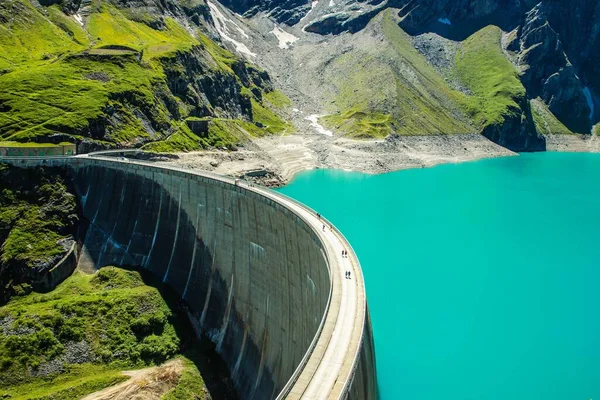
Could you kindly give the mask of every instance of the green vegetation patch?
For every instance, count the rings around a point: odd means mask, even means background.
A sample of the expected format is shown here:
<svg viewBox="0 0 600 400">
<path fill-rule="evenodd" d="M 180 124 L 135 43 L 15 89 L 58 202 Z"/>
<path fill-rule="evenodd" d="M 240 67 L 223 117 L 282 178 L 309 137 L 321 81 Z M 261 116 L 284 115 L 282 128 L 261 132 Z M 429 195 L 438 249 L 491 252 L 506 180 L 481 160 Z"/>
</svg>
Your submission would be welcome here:
<svg viewBox="0 0 600 400">
<path fill-rule="evenodd" d="M 180 342 L 176 330 L 176 321 L 173 313 L 157 289 L 146 285 L 139 273 L 106 266 L 93 276 L 77 272 L 48 294 L 33 294 L 12 300 L 0 310 L 0 326 L 4 333 L 0 337 L 0 379 L 3 383 L 0 393 L 20 398 L 42 398 L 53 393 L 59 393 L 58 398 L 75 398 L 123 380 L 118 371 L 161 363 L 178 353 Z"/>
<path fill-rule="evenodd" d="M 187 359 L 183 359 L 185 369 L 181 376 L 177 385 L 163 396 L 161 400 L 180 400 L 184 399 L 195 400 L 200 398 L 199 393 L 206 393 L 205 384 L 198 368 L 193 362 Z"/>
<path fill-rule="evenodd" d="M 179 126 L 178 130 L 166 139 L 144 145 L 142 149 L 148 151 L 159 153 L 169 153 L 195 151 L 205 149 L 213 148 L 224 149 L 232 149 L 252 138 L 261 137 L 267 133 L 266 130 L 259 128 L 253 123 L 247 121 L 227 119 L 207 118 L 196 118 L 190 117 L 185 122 Z M 196 124 L 201 124 L 207 128 L 193 133 L 189 126 L 193 126 Z"/>
<path fill-rule="evenodd" d="M 470 133 L 474 131 L 458 100 L 463 94 L 451 89 L 442 77 L 429 65 L 427 61 L 412 45 L 410 36 L 399 27 L 397 18 L 391 10 L 387 10 L 374 19 L 369 28 L 377 31 L 384 39 L 376 48 L 362 48 L 358 47 L 334 60 L 331 68 L 327 70 L 327 80 L 335 86 L 338 93 L 334 100 L 334 107 L 331 114 L 321 119 L 324 125 L 352 138 L 381 138 L 393 133 L 408 135 L 435 134 Z"/>
<path fill-rule="evenodd" d="M 31 147 L 35 148 L 40 147 L 60 147 L 64 145 L 70 145 L 73 143 L 67 142 L 62 142 L 58 144 L 50 143 L 34 143 L 36 142 L 25 143 L 10 141 L 0 141 L 0 147 L 22 147 L 26 148 Z"/>
<path fill-rule="evenodd" d="M 368 113 L 357 111 L 351 109 L 343 113 L 324 116 L 320 120 L 327 126 L 332 126 L 339 130 L 346 132 L 347 136 L 355 139 L 384 138 L 394 132 L 393 118 L 389 114 L 375 113 Z"/>
<path fill-rule="evenodd" d="M 200 43 L 203 49 L 209 53 L 216 64 L 214 67 L 217 70 L 221 70 L 233 74 L 232 66 L 238 59 L 234 54 L 223 48 L 218 45 L 201 32 L 198 32 L 197 35 Z"/>
<path fill-rule="evenodd" d="M 226 132 L 219 122 L 207 135 L 196 135 L 188 129 L 184 120 L 191 114 L 215 113 L 217 118 L 220 111 L 204 101 L 196 84 L 203 77 L 218 84 L 233 85 L 246 96 L 258 96 L 251 106 L 254 114 L 266 133 L 281 133 L 291 131 L 291 126 L 283 121 L 270 107 L 283 107 L 290 101 L 280 92 L 271 92 L 264 104 L 260 98 L 271 86 L 263 72 L 220 47 L 201 32 L 195 37 L 174 19 L 153 16 L 143 9 L 120 8 L 113 2 L 98 0 L 93 2 L 84 28 L 73 16 L 66 16 L 58 6 L 34 7 L 26 0 L 16 0 L 0 3 L 0 140 L 23 142 L 43 142 L 45 137 L 56 134 L 79 140 L 89 138 L 93 142 L 123 147 L 137 147 L 149 142 L 148 148 L 154 151 L 188 151 L 211 147 L 228 147 L 237 143 L 240 136 L 235 130 L 244 124 L 233 122 L 234 132 Z M 188 90 L 180 89 L 178 79 L 188 80 Z M 253 128 L 245 126 L 250 136 L 262 136 Z M 199 2 L 187 1 L 183 7 L 197 7 Z M 251 118 L 248 105 L 242 119 Z M 190 72 L 186 61 L 194 64 L 194 71 Z M 171 92 L 170 87 L 177 87 L 177 97 Z"/>
<path fill-rule="evenodd" d="M 165 18 L 165 29 L 160 31 L 153 29 L 144 23 L 128 19 L 119 9 L 107 4 L 103 4 L 100 12 L 91 14 L 87 23 L 87 29 L 91 37 L 95 39 L 97 47 L 103 47 L 107 45 L 130 47 L 144 53 L 144 58 L 148 59 L 171 54 L 179 50 L 188 50 L 199 43 L 172 18 Z"/>
<path fill-rule="evenodd" d="M 251 99 L 252 105 L 253 120 L 262 125 L 267 132 L 271 134 L 276 134 L 285 135 L 293 132 L 293 126 L 289 123 L 285 121 L 271 109 L 253 98 Z"/>
<path fill-rule="evenodd" d="M 13 400 L 67 400 L 80 399 L 89 394 L 117 384 L 130 378 L 125 375 L 119 370 L 99 365 L 89 364 L 76 364 L 67 366 L 60 375 L 53 376 L 35 380 L 25 384 L 15 386 L 11 386 L 0 389 L 0 395 L 8 396 L 7 398 Z"/>
<path fill-rule="evenodd" d="M 93 122 L 105 118 L 110 115 L 116 115 L 116 129 L 112 132 L 108 131 L 108 140 L 125 145 L 148 135 L 138 119 L 128 110 L 134 106 L 154 112 L 157 121 L 167 124 L 167 110 L 160 104 L 155 102 L 153 86 L 160 82 L 160 74 L 152 68 L 141 64 L 130 57 L 114 57 L 98 60 L 83 55 L 61 60 L 54 63 L 31 66 L 0 76 L 0 106 L 12 112 L 0 112 L 0 131 L 4 139 L 24 141 L 43 137 L 55 133 L 69 133 L 76 135 L 93 129 Z"/>
<path fill-rule="evenodd" d="M 531 101 L 533 118 L 537 131 L 543 134 L 574 134 L 563 123 L 558 120 L 541 99 L 538 98 Z"/>
<path fill-rule="evenodd" d="M 281 92 L 277 90 L 273 90 L 263 95 L 263 98 L 268 101 L 269 104 L 275 107 L 281 109 L 289 108 L 292 104 L 290 100 L 286 95 Z"/>
<path fill-rule="evenodd" d="M 525 99 L 525 89 L 519 79 L 518 72 L 504 54 L 501 47 L 501 30 L 494 26 L 489 26 L 477 32 L 463 42 L 461 48 L 456 55 L 455 63 L 457 76 L 474 95 L 466 98 L 464 105 L 479 127 L 503 123 L 506 115 L 522 113 L 517 101 Z"/>
<path fill-rule="evenodd" d="M 40 269 L 52 267 L 67 251 L 65 240 L 74 234 L 78 219 L 76 200 L 59 171 L 47 169 L 22 169 L 0 164 L 0 277 L 0 281 L 12 280 L 17 281 L 27 275 L 21 271 L 35 268 Z"/>
<path fill-rule="evenodd" d="M 64 30 L 52 23 L 50 19 L 38 12 L 29 1 L 24 0 L 0 1 L 0 21 L 9 21 L 0 24 L 0 70 L 8 69 L 25 62 L 46 59 L 50 59 L 58 55 L 84 50 L 83 46 L 75 40 Z M 57 18 L 54 11 L 50 13 L 50 18 Z M 64 20 L 62 25 L 67 31 L 69 28 Z"/>
<path fill-rule="evenodd" d="M 90 38 L 87 32 L 74 18 L 75 17 L 65 15 L 58 5 L 55 5 L 48 8 L 48 17 L 52 23 L 61 29 L 77 44 L 86 47 L 90 45 Z"/>
</svg>

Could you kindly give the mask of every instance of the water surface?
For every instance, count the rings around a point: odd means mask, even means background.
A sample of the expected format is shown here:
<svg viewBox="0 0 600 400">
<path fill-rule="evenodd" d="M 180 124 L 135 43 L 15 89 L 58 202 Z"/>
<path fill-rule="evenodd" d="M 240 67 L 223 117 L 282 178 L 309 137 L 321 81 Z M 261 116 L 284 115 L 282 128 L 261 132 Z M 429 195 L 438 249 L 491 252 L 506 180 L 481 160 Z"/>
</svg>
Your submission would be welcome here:
<svg viewBox="0 0 600 400">
<path fill-rule="evenodd" d="M 512 157 L 398 172 L 375 176 L 331 170 L 317 170 L 303 173 L 281 191 L 317 209 L 343 231 L 353 245 L 361 261 L 365 276 L 375 338 L 379 386 L 382 399 L 462 400 L 467 399 L 529 400 L 600 399 L 600 154 L 539 153 Z"/>
</svg>

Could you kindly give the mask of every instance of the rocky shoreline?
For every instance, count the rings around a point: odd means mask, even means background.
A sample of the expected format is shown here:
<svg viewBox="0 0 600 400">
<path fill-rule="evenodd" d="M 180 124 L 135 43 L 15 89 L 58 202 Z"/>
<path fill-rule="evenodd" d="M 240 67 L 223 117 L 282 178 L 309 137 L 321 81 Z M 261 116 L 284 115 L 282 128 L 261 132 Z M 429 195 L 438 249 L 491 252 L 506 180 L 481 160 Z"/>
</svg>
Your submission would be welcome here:
<svg viewBox="0 0 600 400">
<path fill-rule="evenodd" d="M 158 161 L 167 165 L 175 165 L 182 168 L 199 169 L 240 178 L 269 187 L 280 187 L 290 182 L 296 173 L 306 170 L 321 168 L 346 170 L 372 174 L 377 174 L 413 168 L 424 168 L 447 163 L 457 163 L 497 157 L 513 156 L 517 154 L 492 142 L 480 134 L 437 135 L 417 136 L 391 136 L 383 140 L 368 140 L 362 141 L 311 134 L 278 137 L 266 137 L 247 144 L 236 151 L 222 151 L 218 150 L 198 152 L 181 153 L 178 158 Z M 580 135 L 546 135 L 547 151 L 578 152 L 600 152 L 600 138 L 596 136 Z"/>
<path fill-rule="evenodd" d="M 551 134 L 546 136 L 546 141 L 547 151 L 564 152 L 587 152 L 596 153 L 600 152 L 600 138 L 596 135 L 579 135 L 575 134 L 571 135 L 565 135 Z"/>
<path fill-rule="evenodd" d="M 327 168 L 376 174 L 412 168 L 423 168 L 445 163 L 454 163 L 488 158 L 517 155 L 515 153 L 495 144 L 481 135 L 476 134 L 421 136 L 391 136 L 383 140 L 375 140 L 361 141 L 310 134 L 278 137 L 270 137 L 257 140 L 235 151 L 211 151 L 183 153 L 176 159 L 159 161 L 167 165 L 175 165 L 182 168 L 199 169 L 245 179 L 269 187 L 280 187 L 290 182 L 295 174 L 301 171 L 319 168 Z"/>
</svg>

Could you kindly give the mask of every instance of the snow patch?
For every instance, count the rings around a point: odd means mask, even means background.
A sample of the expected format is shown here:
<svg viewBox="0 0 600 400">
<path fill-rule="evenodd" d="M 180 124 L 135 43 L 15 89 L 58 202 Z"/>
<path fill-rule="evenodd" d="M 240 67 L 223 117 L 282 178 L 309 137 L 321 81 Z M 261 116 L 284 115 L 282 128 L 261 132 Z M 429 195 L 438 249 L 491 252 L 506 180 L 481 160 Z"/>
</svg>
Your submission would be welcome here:
<svg viewBox="0 0 600 400">
<path fill-rule="evenodd" d="M 589 118 L 592 119 L 593 119 L 594 113 L 595 112 L 593 99 L 589 88 L 588 87 L 584 87 L 583 92 L 586 98 L 590 111 Z"/>
<path fill-rule="evenodd" d="M 334 7 L 335 5 L 335 4 L 334 0 L 330 0 L 329 5 L 329 7 Z"/>
<path fill-rule="evenodd" d="M 441 24 L 451 25 L 451 21 L 447 18 L 438 18 L 438 22 L 443 23 Z"/>
<path fill-rule="evenodd" d="M 305 116 L 305 120 L 307 120 L 311 122 L 311 126 L 319 133 L 328 136 L 333 136 L 332 132 L 326 129 L 321 125 L 318 122 L 318 118 L 322 116 L 315 114 L 313 114 L 306 117 Z"/>
<path fill-rule="evenodd" d="M 300 110 L 296 108 L 295 107 L 292 111 L 296 113 L 300 112 Z"/>
<path fill-rule="evenodd" d="M 223 15 L 216 5 L 207 0 L 207 5 L 209 6 L 211 15 L 214 21 L 216 29 L 222 38 L 223 39 L 233 44 L 237 51 L 240 53 L 247 55 L 251 57 L 255 57 L 256 53 L 251 52 L 248 47 L 244 44 L 235 40 L 229 35 L 230 33 L 226 23 L 233 25 L 246 39 L 248 36 L 235 22 L 228 18 Z"/>
<path fill-rule="evenodd" d="M 275 25 L 272 31 L 270 32 L 272 33 L 276 36 L 279 42 L 279 43 L 278 47 L 282 49 L 288 49 L 291 44 L 292 44 L 299 39 L 298 38 L 291 34 L 283 30 L 276 25 Z"/>
<path fill-rule="evenodd" d="M 78 13 L 77 13 L 73 15 L 74 19 L 83 27 L 84 26 L 83 17 Z"/>
</svg>

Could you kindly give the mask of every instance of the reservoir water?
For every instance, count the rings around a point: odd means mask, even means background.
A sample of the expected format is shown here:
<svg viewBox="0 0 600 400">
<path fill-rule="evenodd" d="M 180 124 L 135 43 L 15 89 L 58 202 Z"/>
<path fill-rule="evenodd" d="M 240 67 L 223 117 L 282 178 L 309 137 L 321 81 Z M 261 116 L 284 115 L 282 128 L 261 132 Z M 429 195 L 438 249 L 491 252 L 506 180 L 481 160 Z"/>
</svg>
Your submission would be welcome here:
<svg viewBox="0 0 600 400">
<path fill-rule="evenodd" d="M 497 399 L 528 400 L 600 399 L 600 154 L 539 153 L 376 175 L 369 175 L 331 170 L 316 170 L 302 173 L 280 191 L 305 203 L 329 218 L 348 237 L 359 257 L 364 271 L 375 339 L 379 386 L 382 399 L 433 400 Z"/>
</svg>

